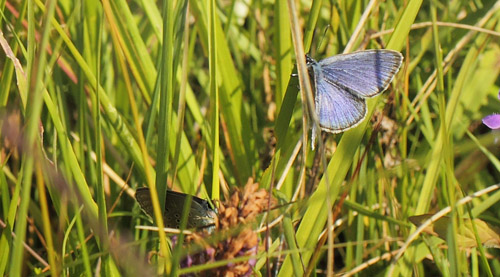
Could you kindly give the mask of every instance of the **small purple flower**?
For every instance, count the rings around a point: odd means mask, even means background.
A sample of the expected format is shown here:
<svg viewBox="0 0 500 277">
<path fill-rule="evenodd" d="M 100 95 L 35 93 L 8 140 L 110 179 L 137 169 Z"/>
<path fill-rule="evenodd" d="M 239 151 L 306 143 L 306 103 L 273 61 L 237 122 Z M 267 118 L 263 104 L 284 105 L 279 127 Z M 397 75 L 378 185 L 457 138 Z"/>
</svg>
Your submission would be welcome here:
<svg viewBox="0 0 500 277">
<path fill-rule="evenodd" d="M 484 124 L 491 129 L 500 129 L 500 114 L 493 114 L 487 116 L 482 119 L 483 124 Z M 500 101 L 500 90 L 498 97 Z"/>
</svg>

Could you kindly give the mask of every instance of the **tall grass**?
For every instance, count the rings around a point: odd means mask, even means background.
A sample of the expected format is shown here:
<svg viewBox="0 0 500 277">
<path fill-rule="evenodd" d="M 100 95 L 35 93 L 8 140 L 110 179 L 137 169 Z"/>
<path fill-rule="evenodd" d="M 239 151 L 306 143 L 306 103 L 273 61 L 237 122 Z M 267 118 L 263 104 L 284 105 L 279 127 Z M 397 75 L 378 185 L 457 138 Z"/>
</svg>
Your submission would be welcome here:
<svg viewBox="0 0 500 277">
<path fill-rule="evenodd" d="M 135 228 L 150 222 L 135 202 L 134 191 L 136 187 L 151 186 L 156 221 L 160 227 L 167 188 L 222 201 L 252 178 L 279 199 L 282 218 L 267 232 L 261 232 L 254 270 L 255 274 L 288 276 L 330 273 L 350 275 L 499 275 L 498 249 L 482 247 L 481 242 L 464 246 L 463 239 L 467 231 L 479 242 L 484 235 L 483 220 L 494 230 L 500 225 L 500 193 L 494 185 L 500 183 L 499 133 L 481 124 L 482 117 L 500 110 L 499 92 L 500 54 L 500 4 L 495 1 L 311 1 L 165 1 L 3 1 L 1 5 L 0 62 L 1 157 L 0 184 L 0 275 L 140 275 L 178 271 L 181 250 L 171 252 L 168 242 L 172 235 Z M 305 86 L 299 95 L 299 79 L 291 73 L 307 74 L 302 64 L 304 52 L 319 60 L 343 52 L 384 47 L 402 52 L 404 65 L 385 94 L 368 100 L 368 117 L 360 125 L 340 135 L 324 134 L 316 150 L 311 150 L 307 98 L 310 93 Z M 423 232 L 408 219 L 414 216 L 435 214 L 442 210 L 448 213 L 446 224 L 434 217 L 434 225 L 445 229 L 441 235 Z M 232 261 L 215 261 L 191 270 L 199 271 Z"/>
</svg>

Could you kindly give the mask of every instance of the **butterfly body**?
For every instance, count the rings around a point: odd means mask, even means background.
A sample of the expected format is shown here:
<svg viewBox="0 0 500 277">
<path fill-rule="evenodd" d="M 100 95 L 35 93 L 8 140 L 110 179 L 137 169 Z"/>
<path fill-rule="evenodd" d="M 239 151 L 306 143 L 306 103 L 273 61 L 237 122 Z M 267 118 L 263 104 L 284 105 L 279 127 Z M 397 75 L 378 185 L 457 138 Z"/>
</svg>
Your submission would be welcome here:
<svg viewBox="0 0 500 277">
<path fill-rule="evenodd" d="M 196 229 L 209 228 L 215 226 L 215 222 L 217 215 L 214 209 L 212 209 L 207 201 L 197 197 L 193 196 L 192 197 L 186 229 Z M 164 226 L 170 228 L 180 229 L 180 224 L 185 203 L 188 196 L 187 194 L 172 191 L 168 190 L 167 193 L 165 205 L 165 210 L 163 216 Z M 154 218 L 153 208 L 149 188 L 137 188 L 135 196 L 137 201 L 146 214 Z"/>
<path fill-rule="evenodd" d="M 321 129 L 333 133 L 340 133 L 356 126 L 366 117 L 367 112 L 366 99 L 382 93 L 389 85 L 402 64 L 403 57 L 399 52 L 391 50 L 366 50 L 346 54 L 336 55 L 322 60 L 318 62 L 307 56 L 307 62 L 315 90 L 315 99 L 316 113 Z M 314 143 L 315 130 L 313 126 L 313 137 L 312 142 Z"/>
</svg>

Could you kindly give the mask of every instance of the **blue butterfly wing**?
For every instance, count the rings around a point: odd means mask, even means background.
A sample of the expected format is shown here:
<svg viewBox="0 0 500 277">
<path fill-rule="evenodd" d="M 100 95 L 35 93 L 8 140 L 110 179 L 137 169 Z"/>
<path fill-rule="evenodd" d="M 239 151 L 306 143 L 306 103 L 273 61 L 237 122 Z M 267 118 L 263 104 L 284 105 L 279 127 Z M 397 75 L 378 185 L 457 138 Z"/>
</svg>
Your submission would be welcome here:
<svg viewBox="0 0 500 277">
<path fill-rule="evenodd" d="M 322 60 L 318 62 L 324 77 L 329 83 L 334 84 L 349 91 L 357 96 L 365 98 L 374 96 L 384 91 L 388 86 L 399 69 L 402 63 L 403 57 L 399 52 L 395 51 L 381 49 L 383 50 L 368 50 L 334 56 Z"/>
<path fill-rule="evenodd" d="M 314 70 L 315 80 L 316 96 L 315 100 L 316 104 L 316 112 L 322 129 L 334 133 L 339 133 L 355 126 L 366 116 L 367 109 L 365 100 L 336 85 L 327 81 L 317 69 Z"/>
</svg>

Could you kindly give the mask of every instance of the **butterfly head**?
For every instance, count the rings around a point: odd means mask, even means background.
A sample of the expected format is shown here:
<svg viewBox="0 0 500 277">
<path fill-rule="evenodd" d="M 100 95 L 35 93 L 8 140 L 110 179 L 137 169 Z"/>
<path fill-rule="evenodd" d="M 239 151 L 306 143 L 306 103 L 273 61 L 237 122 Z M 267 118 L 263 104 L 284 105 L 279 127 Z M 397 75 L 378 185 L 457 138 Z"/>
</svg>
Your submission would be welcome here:
<svg viewBox="0 0 500 277">
<path fill-rule="evenodd" d="M 306 63 L 308 67 L 311 66 L 318 63 L 317 62 L 317 61 L 312 58 L 309 54 L 306 54 Z"/>
</svg>

